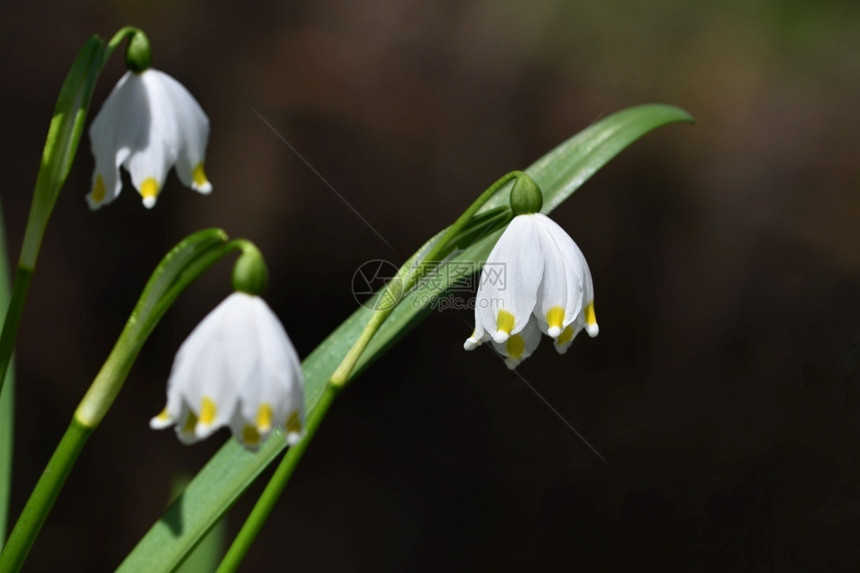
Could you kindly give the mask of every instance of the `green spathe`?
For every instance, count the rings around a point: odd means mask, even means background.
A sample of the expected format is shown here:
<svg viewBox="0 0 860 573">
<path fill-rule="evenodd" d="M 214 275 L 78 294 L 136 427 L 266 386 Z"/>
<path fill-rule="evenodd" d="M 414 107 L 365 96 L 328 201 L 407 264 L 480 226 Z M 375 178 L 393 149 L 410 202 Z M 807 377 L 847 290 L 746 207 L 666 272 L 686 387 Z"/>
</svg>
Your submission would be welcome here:
<svg viewBox="0 0 860 573">
<path fill-rule="evenodd" d="M 135 31 L 128 43 L 125 56 L 126 63 L 126 67 L 133 72 L 139 74 L 151 67 L 151 54 L 150 45 L 147 37 L 140 29 Z"/>
<path fill-rule="evenodd" d="M 515 180 L 510 196 L 510 204 L 512 212 L 515 216 L 540 212 L 543 205 L 543 198 L 541 190 L 531 177 L 522 172 Z"/>
<path fill-rule="evenodd" d="M 268 273 L 266 263 L 259 249 L 251 243 L 246 241 L 241 241 L 241 254 L 235 263 L 232 274 L 232 283 L 234 290 L 252 295 L 261 295 L 265 289 L 268 278 Z"/>
</svg>

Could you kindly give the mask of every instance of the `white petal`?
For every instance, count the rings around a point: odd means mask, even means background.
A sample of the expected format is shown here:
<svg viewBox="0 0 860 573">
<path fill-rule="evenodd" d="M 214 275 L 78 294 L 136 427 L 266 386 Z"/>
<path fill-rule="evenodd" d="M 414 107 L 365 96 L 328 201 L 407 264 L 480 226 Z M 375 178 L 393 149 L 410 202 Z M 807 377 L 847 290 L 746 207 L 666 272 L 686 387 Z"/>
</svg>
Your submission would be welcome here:
<svg viewBox="0 0 860 573">
<path fill-rule="evenodd" d="M 554 341 L 554 347 L 559 354 L 565 354 L 578 334 L 582 330 L 584 322 L 580 315 L 574 322 L 567 326 L 564 330 Z"/>
<path fill-rule="evenodd" d="M 518 333 L 525 327 L 534 308 L 544 264 L 541 254 L 539 230 L 532 215 L 519 215 L 512 220 L 492 250 L 482 271 L 476 299 L 475 319 L 498 343 L 504 342 L 510 335 Z"/>
<path fill-rule="evenodd" d="M 590 337 L 596 337 L 600 331 L 596 320 L 596 316 L 594 310 L 594 292 L 592 278 L 589 268 L 583 256 L 582 263 L 585 278 L 583 292 L 583 309 L 582 316 L 584 324 L 584 328 Z"/>
<path fill-rule="evenodd" d="M 542 330 L 551 337 L 556 337 L 563 331 L 564 321 L 568 316 L 568 296 L 573 289 L 578 293 L 580 289 L 578 284 L 571 284 L 567 277 L 565 262 L 555 240 L 544 226 L 540 224 L 541 249 L 545 264 L 534 313 L 538 318 Z"/>
<path fill-rule="evenodd" d="M 257 296 L 254 308 L 255 340 L 258 350 L 261 371 L 259 391 L 254 395 L 243 399 L 243 411 L 249 419 L 257 420 L 262 406 L 267 404 L 271 411 L 271 426 L 283 428 L 291 411 L 304 409 L 303 398 L 299 400 L 296 392 L 303 384 L 299 358 L 286 332 L 280 322 L 265 302 Z"/>
<path fill-rule="evenodd" d="M 590 276 L 584 255 L 569 235 L 556 223 L 544 215 L 540 215 L 542 228 L 552 239 L 559 253 L 564 267 L 563 278 L 558 278 L 566 283 L 566 290 L 564 302 L 564 317 L 561 327 L 549 335 L 556 337 L 579 316 L 585 305 L 584 298 L 586 287 L 586 275 L 590 282 Z"/>
<path fill-rule="evenodd" d="M 204 438 L 219 428 L 228 424 L 238 403 L 238 399 L 232 382 L 236 368 L 235 362 L 245 359 L 244 353 L 230 353 L 232 337 L 242 336 L 241 317 L 243 311 L 242 302 L 231 295 L 206 316 L 183 343 L 178 351 L 168 383 L 168 396 L 173 391 L 177 391 L 199 419 L 194 431 L 198 438 Z M 210 420 L 203 416 L 204 403 L 214 405 L 214 415 Z"/>
<path fill-rule="evenodd" d="M 197 417 L 184 401 L 181 406 L 180 415 L 176 419 L 175 433 L 180 441 L 185 444 L 191 444 L 200 440 L 194 433 Z"/>
<path fill-rule="evenodd" d="M 166 407 L 163 412 L 154 417 L 150 419 L 150 427 L 156 430 L 163 429 L 171 426 L 175 424 L 177 421 L 168 415 Z"/>
<path fill-rule="evenodd" d="M 506 358 L 505 362 L 509 369 L 514 369 L 520 363 L 531 355 L 538 346 L 541 338 L 541 332 L 537 325 L 536 321 L 533 317 L 522 330 L 520 333 L 510 336 L 505 342 L 501 343 L 493 341 L 493 346 L 500 354 Z"/>
<path fill-rule="evenodd" d="M 92 122 L 89 132 L 91 148 L 96 164 L 92 182 L 93 190 L 87 197 L 90 207 L 94 209 L 111 202 L 117 197 L 121 189 L 121 179 L 119 175 L 119 167 L 132 153 L 144 125 L 148 124 L 149 116 L 144 87 L 139 77 L 128 71 L 119 81 Z M 101 190 L 96 193 L 101 178 Z"/>
<path fill-rule="evenodd" d="M 490 339 L 490 336 L 485 332 L 483 330 L 479 323 L 476 322 L 476 329 L 473 333 L 464 343 L 464 350 L 471 351 Z"/>
<path fill-rule="evenodd" d="M 237 408 L 229 425 L 233 436 L 237 440 L 246 448 L 252 451 L 256 451 L 265 439 L 265 436 L 261 436 L 257 431 L 253 423 L 245 418 L 241 412 L 241 408 Z"/>
<path fill-rule="evenodd" d="M 162 86 L 171 102 L 180 141 L 179 150 L 176 160 L 176 169 L 178 177 L 185 185 L 205 194 L 211 192 L 212 188 L 211 183 L 206 179 L 203 169 L 205 154 L 209 133 L 209 119 L 196 100 L 185 87 L 169 75 L 155 71 L 160 74 Z"/>
<path fill-rule="evenodd" d="M 182 143 L 180 137 L 172 101 L 169 93 L 163 82 L 163 73 L 150 69 L 139 75 L 143 83 L 149 120 L 144 123 L 134 147 L 134 151 L 124 163 L 130 174 L 133 184 L 142 196 L 147 207 L 152 207 L 164 184 L 168 170 L 176 161 Z"/>
</svg>

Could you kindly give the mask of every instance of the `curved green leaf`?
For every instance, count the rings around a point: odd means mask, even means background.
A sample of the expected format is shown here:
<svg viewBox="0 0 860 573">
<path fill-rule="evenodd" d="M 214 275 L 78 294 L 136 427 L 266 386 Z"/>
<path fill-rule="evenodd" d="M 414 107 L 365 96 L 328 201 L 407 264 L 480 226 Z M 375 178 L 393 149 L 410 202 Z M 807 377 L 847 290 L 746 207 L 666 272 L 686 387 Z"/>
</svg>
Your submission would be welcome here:
<svg viewBox="0 0 860 573">
<path fill-rule="evenodd" d="M 28 226 L 38 230 L 25 238 L 19 263 L 30 269 L 34 268 L 45 226 L 71 167 L 78 145 L 95 84 L 103 66 L 105 58 L 105 43 L 96 36 L 92 36 L 80 51 L 67 76 L 59 95 L 50 125 L 37 178 L 32 207 L 29 216 Z"/>
<path fill-rule="evenodd" d="M 223 515 L 259 474 L 284 448 L 284 440 L 269 439 L 256 453 L 246 451 L 233 440 L 228 441 L 198 474 L 182 494 L 141 540 L 120 566 L 120 572 L 169 571 L 176 567 L 201 538 Z M 543 212 L 549 213 L 584 183 L 588 178 L 622 150 L 644 134 L 660 126 L 676 122 L 693 122 L 691 116 L 679 108 L 656 103 L 627 109 L 605 118 L 558 146 L 525 170 L 542 188 L 544 195 Z M 353 377 L 367 367 L 423 317 L 427 315 L 430 297 L 441 294 L 457 281 L 472 273 L 482 265 L 502 230 L 498 230 L 484 237 L 448 260 L 445 271 L 434 275 L 433 285 L 422 285 L 410 292 L 381 327 L 356 365 Z M 319 400 L 331 375 L 346 354 L 372 314 L 371 310 L 361 307 L 307 357 L 303 364 L 307 408 L 309 413 Z M 501 192 L 482 208 L 481 213 L 506 204 L 507 193 Z"/>
</svg>

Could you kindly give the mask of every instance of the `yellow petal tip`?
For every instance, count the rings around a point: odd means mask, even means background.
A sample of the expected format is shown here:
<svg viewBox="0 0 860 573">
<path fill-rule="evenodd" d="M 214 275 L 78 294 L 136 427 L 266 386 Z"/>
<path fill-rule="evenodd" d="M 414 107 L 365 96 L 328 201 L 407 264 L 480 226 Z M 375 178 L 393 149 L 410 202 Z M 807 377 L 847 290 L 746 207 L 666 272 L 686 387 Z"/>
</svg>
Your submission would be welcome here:
<svg viewBox="0 0 860 573">
<path fill-rule="evenodd" d="M 204 170 L 203 163 L 201 162 L 196 165 L 192 173 L 192 188 L 200 193 L 207 194 L 212 191 L 212 186 L 207 177 Z"/>
<path fill-rule="evenodd" d="M 104 181 L 101 175 L 97 175 L 90 195 L 90 199 L 92 204 L 97 205 L 103 202 L 106 196 L 106 189 Z"/>
<path fill-rule="evenodd" d="M 209 426 L 214 422 L 217 412 L 217 407 L 214 401 L 207 397 L 202 399 L 199 417 L 199 424 L 203 426 Z"/>
<path fill-rule="evenodd" d="M 159 185 L 156 179 L 152 177 L 148 177 L 141 184 L 139 190 L 142 197 L 144 206 L 148 208 L 151 208 L 155 205 L 159 190 Z"/>
<path fill-rule="evenodd" d="M 256 426 L 257 430 L 260 434 L 264 434 L 270 431 L 272 426 L 272 409 L 271 405 L 267 403 L 263 403 L 259 407 L 256 420 Z"/>
</svg>

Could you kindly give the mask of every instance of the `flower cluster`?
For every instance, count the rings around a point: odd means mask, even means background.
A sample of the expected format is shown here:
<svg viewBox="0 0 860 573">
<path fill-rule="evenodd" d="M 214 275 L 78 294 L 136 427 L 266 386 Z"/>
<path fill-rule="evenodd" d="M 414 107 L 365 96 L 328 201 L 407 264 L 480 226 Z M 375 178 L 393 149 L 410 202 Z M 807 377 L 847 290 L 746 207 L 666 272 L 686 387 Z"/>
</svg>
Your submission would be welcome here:
<svg viewBox="0 0 860 573">
<path fill-rule="evenodd" d="M 264 263 L 259 259 L 261 281 L 246 283 L 253 288 L 238 288 L 199 324 L 178 350 L 168 383 L 166 408 L 149 423 L 155 430 L 175 425 L 179 439 L 188 444 L 205 438 L 221 427 L 229 427 L 237 440 L 250 449 L 256 449 L 276 427 L 282 430 L 292 445 L 303 435 L 304 419 L 303 379 L 299 359 L 281 323 L 258 295 L 265 281 Z M 475 308 L 475 330 L 463 346 L 469 351 L 489 340 L 511 369 L 534 352 L 543 333 L 551 337 L 558 353 L 564 353 L 583 328 L 591 336 L 597 336 L 592 277 L 582 252 L 564 230 L 540 212 L 543 194 L 532 179 L 519 171 L 510 195 L 514 217 L 487 258 L 487 267 L 504 268 L 504 275 L 482 272 Z M 210 125 L 207 117 L 191 94 L 173 78 L 149 67 L 148 45 L 141 35 L 137 57 L 130 57 L 131 70 L 120 79 L 91 125 L 90 136 L 96 162 L 92 190 L 86 198 L 93 210 L 116 199 L 122 188 L 119 166 L 126 167 L 147 208 L 153 207 L 170 168 L 174 165 L 181 182 L 204 194 L 213 189 L 202 168 Z"/>
<path fill-rule="evenodd" d="M 575 337 L 583 328 L 592 338 L 599 333 L 595 314 L 592 277 L 582 252 L 562 228 L 542 213 L 532 213 L 515 216 L 487 258 L 487 265 L 498 269 L 502 264 L 504 275 L 482 273 L 477 294 L 479 304 L 475 304 L 475 329 L 463 346 L 469 351 L 490 339 L 496 351 L 505 356 L 508 367 L 513 369 L 523 360 L 532 354 L 539 344 L 541 332 L 551 337 L 558 352 L 565 353 Z"/>
</svg>

